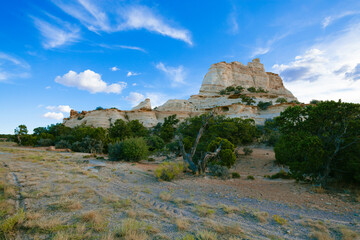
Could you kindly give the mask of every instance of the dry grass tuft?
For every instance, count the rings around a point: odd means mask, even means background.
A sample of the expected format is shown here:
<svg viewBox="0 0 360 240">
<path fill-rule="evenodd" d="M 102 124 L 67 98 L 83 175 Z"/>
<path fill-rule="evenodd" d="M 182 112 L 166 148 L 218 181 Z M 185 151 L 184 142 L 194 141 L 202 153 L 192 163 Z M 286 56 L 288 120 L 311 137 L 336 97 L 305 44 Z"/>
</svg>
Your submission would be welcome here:
<svg viewBox="0 0 360 240">
<path fill-rule="evenodd" d="M 190 227 L 190 221 L 188 219 L 184 218 L 177 218 L 175 221 L 175 223 L 177 227 L 177 229 L 181 231 L 188 230 Z"/>
<path fill-rule="evenodd" d="M 82 221 L 86 222 L 90 224 L 92 229 L 99 232 L 105 230 L 108 224 L 104 217 L 104 214 L 97 211 L 91 211 L 84 213 L 81 217 Z"/>
<path fill-rule="evenodd" d="M 237 224 L 225 225 L 215 221 L 209 220 L 205 220 L 204 225 L 209 228 L 222 235 L 231 234 L 236 235 L 243 234 L 243 231 L 241 227 Z"/>
<path fill-rule="evenodd" d="M 217 240 L 218 238 L 217 234 L 216 233 L 204 230 L 200 231 L 198 231 L 196 235 L 197 239 L 202 240 Z"/>
<path fill-rule="evenodd" d="M 340 228 L 340 232 L 342 236 L 342 240 L 349 240 L 360 239 L 360 235 L 357 233 L 351 230 L 344 226 L 341 226 Z"/>
<path fill-rule="evenodd" d="M 236 212 L 240 212 L 240 209 L 234 206 L 233 206 L 222 204 L 221 203 L 219 207 L 227 214 L 231 214 Z"/>
<path fill-rule="evenodd" d="M 75 211 L 76 210 L 82 209 L 82 204 L 78 200 L 66 198 L 62 198 L 57 202 L 50 204 L 49 205 L 50 208 L 54 210 Z"/>
<path fill-rule="evenodd" d="M 123 220 L 120 226 L 117 230 L 114 237 L 118 237 L 122 239 L 129 240 L 143 240 L 148 239 L 148 233 L 152 232 L 152 228 L 151 225 L 147 225 L 143 222 L 140 222 L 134 219 L 127 219 Z"/>
<path fill-rule="evenodd" d="M 259 222 L 263 223 L 267 222 L 269 215 L 267 212 L 255 212 L 254 215 L 258 220 Z"/>
<path fill-rule="evenodd" d="M 164 201 L 170 201 L 172 198 L 171 194 L 168 192 L 162 192 L 159 194 L 159 198 Z"/>
<path fill-rule="evenodd" d="M 312 230 L 309 236 L 310 237 L 314 239 L 321 240 L 331 240 L 333 239 L 330 234 L 329 229 L 325 226 L 323 222 L 319 221 L 315 221 L 310 219 L 306 220 L 303 223 L 304 226 L 307 226 L 312 228 Z"/>
</svg>

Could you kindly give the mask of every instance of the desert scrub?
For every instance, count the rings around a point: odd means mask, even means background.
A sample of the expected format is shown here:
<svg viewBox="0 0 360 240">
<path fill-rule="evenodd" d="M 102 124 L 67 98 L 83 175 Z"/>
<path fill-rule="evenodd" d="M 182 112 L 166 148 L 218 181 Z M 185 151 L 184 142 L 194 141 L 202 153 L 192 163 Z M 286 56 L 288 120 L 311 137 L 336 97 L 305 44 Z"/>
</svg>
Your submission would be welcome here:
<svg viewBox="0 0 360 240">
<path fill-rule="evenodd" d="M 259 222 L 263 223 L 267 222 L 267 220 L 269 216 L 270 215 L 266 212 L 255 212 L 254 215 L 257 219 Z"/>
<path fill-rule="evenodd" d="M 24 209 L 19 209 L 19 211 L 15 214 L 7 218 L 0 223 L 0 228 L 1 232 L 5 234 L 12 233 L 17 225 L 22 223 L 23 222 L 25 218 L 25 214 L 23 210 Z M 5 239 L 7 239 L 6 237 Z"/>
<path fill-rule="evenodd" d="M 209 166 L 209 171 L 212 176 L 219 177 L 222 179 L 228 179 L 230 175 L 228 168 L 224 166 L 214 164 Z"/>
<path fill-rule="evenodd" d="M 231 174 L 232 178 L 237 179 L 241 177 L 240 174 L 236 172 L 232 172 Z"/>
<path fill-rule="evenodd" d="M 154 228 L 149 224 L 135 220 L 136 219 L 127 219 L 123 220 L 120 226 L 115 232 L 115 236 L 124 239 L 144 240 L 148 239 L 148 233 L 154 233 L 158 232 L 158 230 Z"/>
<path fill-rule="evenodd" d="M 250 175 L 248 175 L 247 178 L 249 180 L 255 180 L 254 176 Z"/>
<path fill-rule="evenodd" d="M 210 208 L 206 206 L 196 205 L 195 208 L 196 211 L 199 216 L 204 217 L 212 216 L 215 212 L 215 210 Z"/>
<path fill-rule="evenodd" d="M 277 178 L 286 179 L 292 179 L 292 177 L 290 173 L 286 172 L 282 169 L 277 173 L 275 174 L 268 177 L 268 178 L 273 179 L 279 179 Z"/>
<path fill-rule="evenodd" d="M 71 211 L 78 210 L 82 208 L 82 204 L 78 201 L 73 199 L 65 198 L 63 199 L 61 199 L 57 202 L 55 202 L 51 204 L 49 204 L 49 208 L 52 210 L 58 210 Z"/>
<path fill-rule="evenodd" d="M 167 163 L 162 163 L 155 171 L 155 176 L 159 179 L 166 181 L 171 181 L 177 177 L 183 172 L 184 168 L 183 164 L 181 163 L 169 162 L 165 162 Z"/>
<path fill-rule="evenodd" d="M 284 218 L 278 215 L 273 215 L 272 217 L 274 221 L 281 225 L 285 225 L 287 222 L 288 221 Z"/>
<path fill-rule="evenodd" d="M 159 198 L 164 201 L 170 201 L 172 199 L 172 195 L 168 192 L 164 192 L 166 191 L 162 192 L 159 194 Z"/>
<path fill-rule="evenodd" d="M 187 233 L 189 234 L 184 235 L 180 237 L 176 238 L 176 240 L 196 240 L 194 235 Z"/>
<path fill-rule="evenodd" d="M 218 238 L 217 234 L 216 233 L 204 230 L 200 231 L 198 231 L 196 235 L 196 236 L 198 240 L 217 240 Z"/>
<path fill-rule="evenodd" d="M 101 213 L 97 211 L 87 211 L 89 212 L 85 212 L 81 217 L 81 220 L 89 224 L 91 228 L 98 232 L 103 231 L 105 230 L 108 224 L 108 223 L 105 219 L 104 214 Z"/>
<path fill-rule="evenodd" d="M 253 152 L 253 150 L 252 149 L 248 147 L 244 147 L 243 149 L 244 155 L 246 155 L 247 156 L 252 154 Z"/>
<path fill-rule="evenodd" d="M 177 218 L 175 221 L 175 222 L 177 229 L 181 231 L 188 230 L 190 226 L 190 224 L 189 220 L 188 220 L 184 218 Z"/>
<path fill-rule="evenodd" d="M 237 212 L 241 211 L 240 210 L 240 209 L 234 206 L 233 206 L 222 204 L 221 203 L 219 207 L 227 214 L 231 214 Z"/>
</svg>

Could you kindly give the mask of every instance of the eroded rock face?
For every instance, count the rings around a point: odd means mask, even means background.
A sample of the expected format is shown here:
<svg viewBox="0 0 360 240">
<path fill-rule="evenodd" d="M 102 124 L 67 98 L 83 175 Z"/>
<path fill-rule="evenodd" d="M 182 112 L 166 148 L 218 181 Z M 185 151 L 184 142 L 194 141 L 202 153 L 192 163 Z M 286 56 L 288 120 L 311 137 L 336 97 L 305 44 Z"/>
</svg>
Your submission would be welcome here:
<svg viewBox="0 0 360 240">
<path fill-rule="evenodd" d="M 134 110 L 146 110 L 150 111 L 152 110 L 151 106 L 151 102 L 149 98 L 146 98 L 145 100 L 141 102 L 136 106 L 131 109 Z"/>
<path fill-rule="evenodd" d="M 176 114 L 178 119 L 182 120 L 191 117 L 212 111 L 225 116 L 233 118 L 237 117 L 254 119 L 257 124 L 263 124 L 266 119 L 273 118 L 280 115 L 280 113 L 288 107 L 295 104 L 290 101 L 297 100 L 290 91 L 285 88 L 282 80 L 279 75 L 265 71 L 263 64 L 260 63 L 259 59 L 255 59 L 245 66 L 241 63 L 237 62 L 228 63 L 224 62 L 213 64 L 204 78 L 199 94 L 191 96 L 189 100 L 179 100 L 175 99 L 169 100 L 164 104 L 152 110 L 150 99 L 146 99 L 130 111 L 123 111 L 116 109 L 110 109 L 78 112 L 72 109 L 70 113 L 70 118 L 63 120 L 66 126 L 73 127 L 83 124 L 95 127 L 102 127 L 107 128 L 119 118 L 125 121 L 138 120 L 143 123 L 145 127 L 153 127 L 158 123 L 162 123 L 166 117 Z M 247 105 L 243 102 L 241 94 L 219 95 L 220 91 L 230 86 L 241 86 L 245 88 L 243 94 L 254 99 L 255 103 L 251 106 Z M 267 102 L 271 101 L 274 104 L 266 110 L 261 110 L 256 106 L 260 101 Z M 250 87 L 261 88 L 267 92 L 251 93 L 245 89 Z M 283 98 L 287 99 L 288 103 L 276 104 L 277 98 Z"/>
<path fill-rule="evenodd" d="M 260 63 L 259 59 L 254 59 L 253 61 L 248 63 L 246 66 L 239 62 L 233 62 L 229 63 L 223 62 L 213 64 L 204 78 L 202 85 L 200 89 L 199 95 L 204 95 L 208 96 L 219 95 L 219 92 L 227 87 L 232 86 L 241 86 L 246 89 L 252 87 L 258 88 L 260 87 L 269 92 L 267 93 L 294 99 L 295 99 L 291 92 L 286 89 L 283 84 L 282 80 L 279 75 L 272 73 L 265 72 L 264 66 Z"/>
</svg>

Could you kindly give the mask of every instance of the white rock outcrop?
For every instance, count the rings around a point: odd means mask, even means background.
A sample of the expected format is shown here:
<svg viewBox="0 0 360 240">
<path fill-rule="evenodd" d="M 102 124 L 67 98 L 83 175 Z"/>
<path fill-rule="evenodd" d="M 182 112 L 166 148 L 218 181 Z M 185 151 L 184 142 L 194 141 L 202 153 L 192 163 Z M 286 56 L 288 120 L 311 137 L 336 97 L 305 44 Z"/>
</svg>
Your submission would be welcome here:
<svg viewBox="0 0 360 240">
<path fill-rule="evenodd" d="M 257 124 L 263 124 L 266 119 L 273 118 L 277 116 L 285 109 L 289 106 L 294 105 L 293 101 L 297 100 L 290 91 L 285 88 L 282 80 L 279 75 L 265 71 L 263 64 L 260 63 L 259 59 L 255 59 L 246 65 L 238 62 L 233 62 L 229 63 L 223 62 L 213 64 L 204 78 L 199 93 L 191 96 L 189 100 L 179 100 L 175 99 L 169 100 L 164 104 L 154 109 L 151 108 L 151 103 L 150 99 L 146 99 L 133 108 L 131 111 L 124 111 L 116 109 L 110 109 L 79 112 L 72 110 L 69 118 L 63 119 L 66 126 L 73 127 L 83 124 L 96 127 L 102 127 L 107 128 L 119 118 L 125 121 L 138 120 L 143 123 L 145 127 L 154 127 L 158 122 L 162 123 L 166 117 L 176 114 L 178 119 L 183 120 L 187 118 L 205 113 L 210 111 L 214 111 L 218 114 L 233 118 L 237 117 L 254 119 Z M 241 85 L 245 90 L 240 94 L 230 93 L 227 95 L 220 95 L 220 91 L 230 86 L 236 87 Z M 274 104 L 264 111 L 255 106 L 261 101 L 266 102 L 270 101 Z M 246 105 L 241 98 L 244 96 L 253 98 L 256 103 L 252 105 Z M 246 89 L 251 87 L 257 88 L 262 88 L 265 92 L 250 92 Z M 276 104 L 277 98 L 285 98 L 287 103 Z"/>
</svg>

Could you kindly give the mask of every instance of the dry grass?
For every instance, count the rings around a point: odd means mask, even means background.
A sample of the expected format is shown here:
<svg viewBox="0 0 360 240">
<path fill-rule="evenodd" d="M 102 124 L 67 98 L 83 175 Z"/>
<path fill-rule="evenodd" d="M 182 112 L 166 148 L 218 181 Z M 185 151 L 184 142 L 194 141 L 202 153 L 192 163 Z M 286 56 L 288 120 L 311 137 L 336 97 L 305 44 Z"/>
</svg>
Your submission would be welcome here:
<svg viewBox="0 0 360 240">
<path fill-rule="evenodd" d="M 57 202 L 55 202 L 51 204 L 49 204 L 49 207 L 54 210 L 74 211 L 77 210 L 82 209 L 82 205 L 79 201 L 74 199 L 70 199 L 65 197 L 66 198 L 62 198 Z"/>
<path fill-rule="evenodd" d="M 225 225 L 221 223 L 211 220 L 207 219 L 206 221 L 205 219 L 204 225 L 209 228 L 222 235 L 230 234 L 235 235 L 243 234 L 243 230 L 242 229 L 239 225 L 235 223 L 230 225 Z"/>
<path fill-rule="evenodd" d="M 269 214 L 266 212 L 254 212 L 254 216 L 258 219 L 259 222 L 263 223 L 267 222 L 268 218 L 269 218 Z"/>
<path fill-rule="evenodd" d="M 342 240 L 351 240 L 360 239 L 360 235 L 359 234 L 344 226 L 340 226 L 342 227 L 339 227 L 340 232 L 342 236 Z"/>
<path fill-rule="evenodd" d="M 101 213 L 97 211 L 88 211 L 81 216 L 81 219 L 82 221 L 90 224 L 91 228 L 98 232 L 103 231 L 105 230 L 108 224 L 104 216 L 104 213 Z"/>
<path fill-rule="evenodd" d="M 329 229 L 325 226 L 323 222 L 319 221 L 315 221 L 310 219 L 306 220 L 303 223 L 304 226 L 307 226 L 312 228 L 312 230 L 309 236 L 310 237 L 314 239 L 321 240 L 331 240 L 333 239 L 330 234 Z"/>
<path fill-rule="evenodd" d="M 319 186 L 320 187 L 312 187 L 312 189 L 311 190 L 316 193 L 322 194 L 326 192 L 326 191 L 323 187 Z"/>
<path fill-rule="evenodd" d="M 209 205 L 203 204 L 201 205 L 197 205 L 195 206 L 195 210 L 198 215 L 202 217 L 209 217 L 213 215 L 214 213 L 215 215 L 215 210 L 210 207 Z"/>
<path fill-rule="evenodd" d="M 240 209 L 234 206 L 233 206 L 222 204 L 221 203 L 219 207 L 227 214 L 231 214 L 236 212 L 240 212 Z"/>
<path fill-rule="evenodd" d="M 190 228 L 190 221 L 188 219 L 184 218 L 177 218 L 175 221 L 176 226 L 178 230 L 182 231 L 187 230 Z"/>
<path fill-rule="evenodd" d="M 143 240 L 148 239 L 148 233 L 153 233 L 158 232 L 150 225 L 148 225 L 143 222 L 138 221 L 134 219 L 126 219 L 124 220 L 123 220 L 120 226 L 117 230 L 115 234 L 116 237 L 127 240 Z"/>
<path fill-rule="evenodd" d="M 63 229 L 64 227 L 64 221 L 59 218 L 60 217 L 55 217 L 51 218 L 41 217 L 42 218 L 38 218 L 31 220 L 26 221 L 24 224 L 25 227 L 31 229 L 37 229 L 49 232 L 55 232 Z"/>
<path fill-rule="evenodd" d="M 168 192 L 162 192 L 159 194 L 159 198 L 164 201 L 170 201 L 172 199 L 172 195 Z"/>
<path fill-rule="evenodd" d="M 202 240 L 217 240 L 218 238 L 217 234 L 216 233 L 204 230 L 200 231 L 198 231 L 196 235 L 197 239 Z"/>
</svg>

